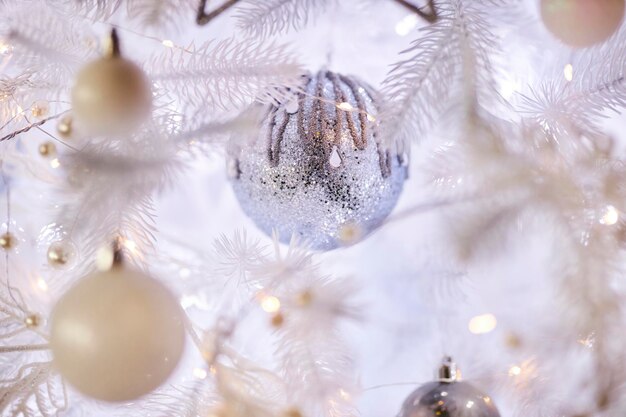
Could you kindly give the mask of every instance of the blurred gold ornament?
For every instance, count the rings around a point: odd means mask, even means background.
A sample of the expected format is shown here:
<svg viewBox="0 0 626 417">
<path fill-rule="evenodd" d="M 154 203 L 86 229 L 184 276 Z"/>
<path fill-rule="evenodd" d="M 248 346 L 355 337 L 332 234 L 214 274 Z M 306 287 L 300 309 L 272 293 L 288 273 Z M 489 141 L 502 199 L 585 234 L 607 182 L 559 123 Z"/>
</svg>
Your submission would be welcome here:
<svg viewBox="0 0 626 417">
<path fill-rule="evenodd" d="M 505 339 L 505 343 L 507 347 L 514 349 L 516 349 L 520 348 L 522 344 L 522 339 L 521 341 L 520 337 L 513 333 L 509 333 L 506 337 Z"/>
<path fill-rule="evenodd" d="M 31 329 L 39 326 L 41 321 L 40 317 L 36 314 L 31 314 L 24 319 L 24 322 L 27 328 Z"/>
<path fill-rule="evenodd" d="M 55 367 L 64 378 L 80 392 L 93 398 L 110 402 L 131 401 L 151 392 L 163 383 L 171 374 L 177 365 L 183 353 L 185 341 L 185 317 L 177 299 L 158 281 L 139 271 L 129 269 L 117 262 L 111 269 L 86 276 L 62 296 L 54 308 L 51 317 L 50 343 Z"/>
<path fill-rule="evenodd" d="M 566 44 L 573 47 L 588 47 L 605 41 L 617 31 L 624 17 L 625 0 L 541 0 L 541 16 L 546 27 L 553 35 Z"/>
<path fill-rule="evenodd" d="M 62 117 L 57 125 L 57 129 L 58 133 L 62 135 L 63 137 L 67 137 L 71 135 L 72 134 L 73 126 L 73 118 L 71 115 L 67 115 L 63 117 Z"/>
<path fill-rule="evenodd" d="M 31 112 L 32 116 L 36 118 L 41 119 L 45 117 L 49 114 L 49 104 L 47 101 L 41 100 L 35 103 L 31 108 Z"/>
<path fill-rule="evenodd" d="M 40 145 L 38 149 L 40 155 L 44 157 L 47 157 L 56 155 L 56 147 L 54 143 L 50 142 L 45 142 L 41 144 Z"/>
<path fill-rule="evenodd" d="M 308 306 L 312 302 L 313 296 L 313 295 L 309 289 L 298 294 L 296 300 L 298 305 L 302 307 Z"/>
<path fill-rule="evenodd" d="M 298 408 L 292 407 L 287 409 L 282 413 L 283 415 L 283 417 L 303 417 L 302 414 Z"/>
<path fill-rule="evenodd" d="M 272 326 L 277 327 L 281 327 L 284 322 L 284 317 L 282 313 L 278 312 L 272 316 L 271 322 Z"/>
<path fill-rule="evenodd" d="M 53 266 L 59 267 L 64 266 L 69 262 L 75 253 L 75 249 L 72 244 L 68 241 L 57 241 L 52 243 L 48 249 L 47 254 L 47 259 L 49 264 Z"/>
<path fill-rule="evenodd" d="M 137 65 L 121 56 L 119 49 L 119 41 L 114 30 L 109 41 L 108 55 L 87 65 L 79 73 L 72 91 L 72 105 L 76 119 L 90 134 L 115 134 L 124 133 L 137 127 L 150 113 L 152 106 L 152 96 L 150 84 L 145 74 Z"/>
<path fill-rule="evenodd" d="M 7 232 L 1 235 L 0 236 L 0 247 L 1 247 L 5 250 L 9 250 L 13 248 L 17 245 L 17 242 L 15 238 L 11 233 Z"/>
</svg>

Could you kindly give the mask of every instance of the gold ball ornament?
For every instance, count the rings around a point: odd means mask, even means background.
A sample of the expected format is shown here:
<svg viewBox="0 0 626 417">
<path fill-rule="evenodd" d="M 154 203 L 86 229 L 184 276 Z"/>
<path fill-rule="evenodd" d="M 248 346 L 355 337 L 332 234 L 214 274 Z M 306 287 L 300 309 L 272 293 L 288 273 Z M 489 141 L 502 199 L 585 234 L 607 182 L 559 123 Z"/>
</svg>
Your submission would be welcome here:
<svg viewBox="0 0 626 417">
<path fill-rule="evenodd" d="M 158 387 L 172 374 L 183 353 L 185 341 L 184 313 L 177 300 L 162 284 L 141 272 L 115 265 L 111 270 L 95 273 L 84 278 L 73 287 L 58 301 L 51 314 L 50 342 L 54 365 L 61 375 L 80 392 L 95 399 L 111 402 L 131 401 L 149 393 Z"/>
<path fill-rule="evenodd" d="M 108 55 L 89 64 L 80 71 L 72 90 L 72 108 L 76 121 L 90 134 L 121 134 L 132 130 L 142 123 L 150 113 L 152 106 L 152 96 L 150 84 L 145 74 L 136 64 L 120 55 L 117 35 L 113 31 L 111 41 L 111 51 Z"/>
<path fill-rule="evenodd" d="M 62 267 L 67 265 L 72 260 L 74 256 L 76 251 L 74 246 L 71 242 L 67 241 L 60 240 L 52 243 L 49 247 L 47 253 L 47 260 L 50 265 L 56 267 Z"/>
<path fill-rule="evenodd" d="M 0 247 L 5 250 L 10 250 L 14 248 L 17 244 L 17 240 L 16 239 L 11 233 L 7 232 L 1 235 L 0 236 Z"/>
<path fill-rule="evenodd" d="M 67 138 L 72 134 L 73 130 L 73 118 L 71 115 L 67 115 L 63 117 L 62 117 L 58 124 L 57 125 L 57 130 L 59 134 L 65 138 Z"/>
<path fill-rule="evenodd" d="M 39 154 L 43 157 L 50 157 L 56 155 L 56 147 L 54 143 L 50 142 L 45 142 L 41 144 L 40 143 L 38 150 Z"/>
<path fill-rule="evenodd" d="M 565 44 L 574 47 L 588 47 L 603 42 L 616 32 L 623 20 L 625 8 L 625 0 L 541 0 L 541 14 L 544 24 L 551 33 Z"/>
</svg>

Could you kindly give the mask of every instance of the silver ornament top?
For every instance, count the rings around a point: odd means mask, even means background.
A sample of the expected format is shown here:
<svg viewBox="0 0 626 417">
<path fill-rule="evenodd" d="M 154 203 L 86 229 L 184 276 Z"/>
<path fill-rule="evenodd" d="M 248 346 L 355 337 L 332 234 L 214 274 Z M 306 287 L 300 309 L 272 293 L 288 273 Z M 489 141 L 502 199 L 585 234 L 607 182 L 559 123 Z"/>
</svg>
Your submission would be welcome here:
<svg viewBox="0 0 626 417">
<path fill-rule="evenodd" d="M 411 393 L 404 403 L 397 417 L 500 417 L 499 412 L 490 397 L 467 382 L 459 381 L 456 365 L 448 356 L 439 370 L 439 380 L 425 384 Z"/>
<path fill-rule="evenodd" d="M 293 233 L 316 249 L 331 249 L 343 244 L 352 244 L 379 226 L 395 205 L 407 174 L 407 157 L 395 148 L 387 148 L 380 139 L 374 121 L 377 114 L 376 95 L 370 87 L 354 78 L 325 71 L 312 76 L 306 77 L 303 89 L 294 99 L 276 106 L 268 106 L 266 119 L 262 127 L 261 134 L 254 143 L 241 146 L 230 153 L 229 165 L 233 187 L 243 209 L 262 230 L 269 234 L 276 229 L 281 240 L 288 243 Z"/>
</svg>

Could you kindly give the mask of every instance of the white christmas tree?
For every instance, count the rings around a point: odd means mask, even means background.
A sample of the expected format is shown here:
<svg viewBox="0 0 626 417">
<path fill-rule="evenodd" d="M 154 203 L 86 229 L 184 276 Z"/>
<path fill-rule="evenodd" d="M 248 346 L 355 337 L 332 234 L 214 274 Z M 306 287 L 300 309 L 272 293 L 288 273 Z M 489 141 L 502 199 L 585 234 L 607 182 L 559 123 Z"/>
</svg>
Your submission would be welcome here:
<svg viewBox="0 0 626 417">
<path fill-rule="evenodd" d="M 626 288 L 623 271 L 626 238 L 622 108 L 626 105 L 626 27 L 623 0 L 0 0 L 0 249 L 0 416 L 120 416 L 311 417 L 322 416 L 477 417 L 516 416 L 617 417 L 626 413 Z"/>
</svg>

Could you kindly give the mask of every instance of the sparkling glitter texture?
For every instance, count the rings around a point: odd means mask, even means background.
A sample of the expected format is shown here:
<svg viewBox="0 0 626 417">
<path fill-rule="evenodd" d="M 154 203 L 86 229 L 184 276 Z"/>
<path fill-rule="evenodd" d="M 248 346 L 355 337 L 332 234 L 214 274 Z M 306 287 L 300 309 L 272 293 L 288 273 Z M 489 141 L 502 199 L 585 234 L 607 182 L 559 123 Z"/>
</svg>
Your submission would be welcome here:
<svg viewBox="0 0 626 417">
<path fill-rule="evenodd" d="M 405 401 L 400 412 L 397 417 L 501 417 L 491 398 L 483 393 L 467 382 L 431 382 L 415 390 Z"/>
<path fill-rule="evenodd" d="M 378 227 L 392 210 L 396 203 L 407 175 L 407 157 L 394 149 L 385 148 L 378 136 L 375 122 L 377 107 L 372 89 L 354 78 L 321 70 L 318 74 L 306 78 L 304 90 L 296 99 L 278 106 L 269 106 L 267 118 L 256 141 L 231 152 L 229 164 L 233 188 L 243 209 L 265 233 L 269 234 L 276 229 L 282 242 L 288 242 L 293 234 L 308 242 L 313 248 L 327 250 L 357 241 Z"/>
</svg>

